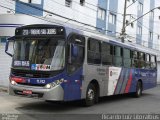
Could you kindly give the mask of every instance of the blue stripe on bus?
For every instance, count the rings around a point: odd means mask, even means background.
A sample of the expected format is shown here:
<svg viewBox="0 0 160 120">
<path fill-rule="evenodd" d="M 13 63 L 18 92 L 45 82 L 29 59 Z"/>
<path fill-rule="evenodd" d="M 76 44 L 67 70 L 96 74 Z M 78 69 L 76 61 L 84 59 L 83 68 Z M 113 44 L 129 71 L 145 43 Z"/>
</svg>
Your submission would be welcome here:
<svg viewBox="0 0 160 120">
<path fill-rule="evenodd" d="M 121 94 L 125 93 L 125 90 L 128 82 L 130 78 L 129 79 L 130 75 L 130 72 L 132 72 L 132 69 L 126 68 L 122 68 L 119 79 L 118 80 L 115 90 L 114 94 Z M 129 87 L 128 89 L 130 89 Z"/>
<path fill-rule="evenodd" d="M 118 80 L 114 94 L 119 94 L 121 89 L 124 78 L 125 70 L 126 72 L 125 68 L 122 68 L 119 79 Z"/>
<path fill-rule="evenodd" d="M 126 73 L 124 75 L 123 82 L 121 87 L 120 94 L 124 93 L 125 91 L 126 86 L 129 79 L 130 71 L 132 69 L 126 68 Z"/>
<path fill-rule="evenodd" d="M 1 25 L 21 25 L 22 26 L 24 24 L 0 24 Z"/>
<path fill-rule="evenodd" d="M 21 27 L 19 26 L 0 26 L 1 28 L 6 27 L 15 27 L 13 28 Z"/>
<path fill-rule="evenodd" d="M 23 24 L 0 24 L 0 27 L 19 27 L 23 26 Z"/>
</svg>

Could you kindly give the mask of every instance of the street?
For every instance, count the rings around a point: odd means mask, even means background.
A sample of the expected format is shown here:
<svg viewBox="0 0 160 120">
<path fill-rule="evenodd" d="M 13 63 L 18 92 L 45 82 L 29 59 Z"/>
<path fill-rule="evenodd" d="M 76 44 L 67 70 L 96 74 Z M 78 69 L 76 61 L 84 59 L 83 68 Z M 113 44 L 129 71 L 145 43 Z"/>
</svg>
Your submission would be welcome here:
<svg viewBox="0 0 160 120">
<path fill-rule="evenodd" d="M 80 102 L 76 102 L 56 103 L 50 103 L 36 99 L 28 98 L 21 97 L 11 96 L 4 92 L 0 92 L 0 102 L 1 100 L 0 109 L 0 113 L 5 113 L 24 114 L 51 114 L 91 114 L 116 113 L 156 113 L 160 113 L 160 86 L 157 86 L 156 88 L 144 91 L 142 96 L 139 98 L 135 98 L 129 95 L 122 95 L 105 97 L 100 99 L 99 103 L 93 106 L 89 107 L 85 107 L 80 104 Z"/>
<path fill-rule="evenodd" d="M 19 97 L 7 95 L 9 94 L 5 92 L 0 92 L 0 102 L 1 100 L 0 109 L 0 113 L 5 114 L 16 114 L 23 115 L 23 119 L 27 120 L 32 118 L 34 120 L 37 118 L 36 115 L 38 115 L 38 120 L 39 118 L 43 118 L 45 115 L 45 119 L 49 117 L 51 115 L 55 115 L 64 114 L 59 116 L 63 119 L 67 118 L 71 120 L 72 119 L 65 116 L 68 114 L 92 114 L 92 117 L 88 116 L 88 120 L 89 118 L 90 117 L 96 119 L 94 120 L 101 119 L 101 117 L 99 116 L 94 116 L 94 114 L 156 114 L 160 113 L 160 86 L 157 86 L 156 88 L 144 91 L 142 97 L 138 98 L 135 98 L 130 95 L 122 95 L 105 97 L 100 99 L 99 103 L 93 106 L 89 107 L 85 107 L 81 105 L 79 101 L 74 102 L 58 103 L 50 103 L 36 99 Z M 83 116 L 79 115 L 79 116 L 75 118 L 79 118 L 79 120 L 84 119 Z M 57 120 L 59 120 L 58 117 Z M 1 115 L 0 118 L 1 120 Z M 74 117 L 73 120 L 75 119 Z"/>
</svg>

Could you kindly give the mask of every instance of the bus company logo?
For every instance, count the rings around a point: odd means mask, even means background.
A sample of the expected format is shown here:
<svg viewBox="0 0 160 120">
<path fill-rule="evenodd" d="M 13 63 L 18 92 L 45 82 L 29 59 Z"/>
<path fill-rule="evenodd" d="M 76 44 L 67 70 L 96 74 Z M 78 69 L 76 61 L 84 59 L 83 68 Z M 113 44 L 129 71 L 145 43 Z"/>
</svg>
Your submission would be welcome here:
<svg viewBox="0 0 160 120">
<path fill-rule="evenodd" d="M 39 64 L 32 64 L 31 69 L 34 70 L 40 70 L 47 71 L 51 69 L 51 65 Z"/>
</svg>

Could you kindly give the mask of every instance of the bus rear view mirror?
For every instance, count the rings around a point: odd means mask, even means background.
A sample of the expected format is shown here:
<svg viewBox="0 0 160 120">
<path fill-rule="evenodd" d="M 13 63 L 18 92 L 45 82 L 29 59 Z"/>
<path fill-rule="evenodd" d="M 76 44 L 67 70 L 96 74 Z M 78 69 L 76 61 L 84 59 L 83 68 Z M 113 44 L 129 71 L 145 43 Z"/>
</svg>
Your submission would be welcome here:
<svg viewBox="0 0 160 120">
<path fill-rule="evenodd" d="M 70 53 L 68 63 L 71 64 L 73 63 L 75 59 L 78 55 L 78 46 L 74 45 L 75 44 L 70 44 L 69 46 L 70 50 L 69 55 Z"/>
<path fill-rule="evenodd" d="M 13 47 L 10 46 L 13 46 L 14 37 L 10 37 L 12 38 L 8 38 L 6 42 L 5 49 L 5 53 L 11 57 L 14 55 L 12 54 L 13 52 Z"/>
<path fill-rule="evenodd" d="M 72 53 L 72 57 L 77 57 L 78 55 L 78 46 L 77 46 L 73 44 L 72 45 L 71 49 Z"/>
</svg>

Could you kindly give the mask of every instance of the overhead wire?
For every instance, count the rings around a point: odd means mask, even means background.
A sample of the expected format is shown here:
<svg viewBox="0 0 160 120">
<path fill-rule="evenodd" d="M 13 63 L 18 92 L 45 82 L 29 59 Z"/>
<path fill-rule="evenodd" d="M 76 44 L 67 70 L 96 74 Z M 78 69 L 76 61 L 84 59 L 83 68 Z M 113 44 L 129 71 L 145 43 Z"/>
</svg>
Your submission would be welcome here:
<svg viewBox="0 0 160 120">
<path fill-rule="evenodd" d="M 50 20 L 47 19 L 46 21 L 46 18 L 39 17 L 34 15 L 27 14 L 23 12 L 19 11 L 19 13 L 30 16 L 43 20 L 48 22 L 61 25 L 64 25 L 59 23 L 60 22 L 54 22 Z M 15 10 L 8 7 L 4 6 L 1 4 L 0 3 L 0 7 L 4 8 L 15 11 Z M 84 29 L 78 28 L 79 30 L 90 31 L 92 30 L 91 29 L 86 29 L 88 30 Z M 114 33 L 113 32 L 113 31 L 106 30 L 106 31 Z M 98 32 L 94 30 L 93 30 L 92 31 Z M 103 33 L 98 33 L 101 34 Z M 81 25 L 80 27 L 82 27 Z M 112 36 L 111 34 L 110 36 Z M 22 7 L 22 9 L 23 9 L 23 8 Z M 64 22 L 63 21 L 63 23 L 64 23 Z M 114 35 L 114 37 L 115 37 L 115 36 Z"/>
<path fill-rule="evenodd" d="M 87 26 L 95 28 L 99 30 L 105 31 L 113 33 L 118 33 L 120 32 L 112 31 L 108 30 L 97 27 L 92 25 L 81 22 L 70 18 L 65 17 L 61 15 L 55 13 L 41 8 L 28 4 L 22 2 L 20 3 L 29 7 L 34 8 L 41 11 L 54 15 L 68 20 L 71 21 L 79 23 Z"/>
<path fill-rule="evenodd" d="M 90 25 L 86 24 L 83 25 L 85 25 L 96 28 L 97 29 L 109 32 L 113 33 L 117 33 L 120 34 L 120 32 L 113 31 L 100 28 Z M 46 10 L 41 9 L 34 6 L 29 5 L 29 7 L 31 7 L 39 10 L 42 11 L 49 13 L 52 13 L 52 14 L 57 16 L 57 14 L 51 12 Z M 71 20 L 75 22 L 76 22 L 80 23 L 77 21 L 74 21 L 73 19 L 65 18 L 66 19 Z M 60 18 L 61 16 L 58 15 Z M 83 23 L 80 22 L 82 25 Z M 26 13 L 21 13 L 24 14 Z M 26 3 L 25 5 L 27 5 Z M 41 17 L 40 19 L 42 19 Z M 50 20 L 49 22 L 51 22 Z M 121 22 L 120 20 L 119 22 Z M 54 0 L 52 0 L 52 1 L 53 1 Z M 1 7 L 2 7 L 2 6 L 1 5 Z M 32 16 L 33 16 L 33 15 L 32 14 Z M 35 16 L 34 15 L 34 17 L 35 17 Z M 36 17 L 37 17 L 37 16 L 36 15 Z M 38 18 L 39 18 L 39 17 L 38 16 Z M 43 19 L 44 21 L 44 18 Z M 47 21 L 48 21 L 48 20 L 47 19 Z M 55 23 L 55 22 L 54 21 L 54 23 Z"/>
</svg>

